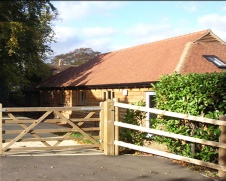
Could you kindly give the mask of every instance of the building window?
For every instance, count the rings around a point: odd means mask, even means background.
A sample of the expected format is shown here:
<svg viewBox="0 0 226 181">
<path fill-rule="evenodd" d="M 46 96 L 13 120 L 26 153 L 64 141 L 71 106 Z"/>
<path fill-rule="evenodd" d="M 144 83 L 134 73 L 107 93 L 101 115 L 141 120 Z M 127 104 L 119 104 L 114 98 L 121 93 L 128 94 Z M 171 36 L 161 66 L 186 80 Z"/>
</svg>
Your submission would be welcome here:
<svg viewBox="0 0 226 181">
<path fill-rule="evenodd" d="M 104 92 L 103 95 L 103 99 L 105 102 L 106 98 L 106 92 Z"/>
<path fill-rule="evenodd" d="M 84 91 L 79 91 L 77 95 L 79 95 L 76 97 L 78 97 L 77 101 L 78 99 L 78 104 L 80 105 L 84 105 L 86 102 L 86 92 Z"/>
<path fill-rule="evenodd" d="M 112 99 L 116 98 L 115 97 L 115 92 L 112 92 Z"/>
<path fill-rule="evenodd" d="M 203 55 L 203 57 L 207 59 L 207 60 L 211 62 L 219 68 L 226 69 L 226 63 L 217 57 L 218 56 L 212 55 Z"/>
<path fill-rule="evenodd" d="M 104 92 L 103 93 L 103 100 L 106 101 L 108 99 L 114 99 L 115 95 L 116 94 L 112 91 L 106 91 Z"/>
<path fill-rule="evenodd" d="M 108 99 L 111 99 L 112 95 L 111 97 L 111 91 L 108 91 Z"/>
</svg>

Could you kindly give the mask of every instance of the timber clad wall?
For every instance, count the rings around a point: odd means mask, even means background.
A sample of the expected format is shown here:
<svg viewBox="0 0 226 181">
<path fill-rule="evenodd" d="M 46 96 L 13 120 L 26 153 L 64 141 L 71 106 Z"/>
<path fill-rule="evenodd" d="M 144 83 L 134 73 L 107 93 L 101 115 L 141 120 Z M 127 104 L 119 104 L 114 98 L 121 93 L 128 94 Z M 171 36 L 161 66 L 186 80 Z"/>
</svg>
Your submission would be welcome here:
<svg viewBox="0 0 226 181">
<path fill-rule="evenodd" d="M 44 91 L 40 91 L 40 106 L 46 107 L 61 106 L 99 106 L 100 102 L 102 102 L 109 98 L 110 95 L 110 99 L 114 98 L 118 98 L 118 101 L 122 103 L 132 104 L 142 100 L 145 101 L 146 99 L 146 92 L 153 90 L 150 88 L 130 88 L 128 89 L 102 89 L 80 90 L 54 90 L 52 91 L 48 90 Z M 68 117 L 68 116 L 75 117 L 84 117 L 84 115 L 83 115 L 78 112 L 74 113 L 69 111 L 70 112 L 65 112 L 65 116 Z M 126 109 L 119 109 L 119 116 L 121 120 L 125 114 Z M 123 90 L 127 90 L 127 95 L 123 95 Z M 95 116 L 97 116 L 98 117 L 99 116 L 95 114 Z M 85 101 L 82 100 L 85 99 Z"/>
<path fill-rule="evenodd" d="M 123 91 L 124 89 L 97 89 L 87 90 L 87 99 L 86 106 L 98 106 L 100 102 L 104 101 L 104 95 L 105 91 L 107 94 L 109 91 L 114 92 L 114 98 L 118 98 L 118 101 L 122 103 L 132 104 L 142 100 L 145 101 L 146 99 L 146 92 L 153 90 L 150 88 L 134 88 L 132 89 L 125 89 L 127 90 L 128 90 L 128 95 L 123 95 Z M 125 114 L 126 110 L 127 109 L 123 109 L 119 108 L 119 118 L 121 121 Z"/>
<path fill-rule="evenodd" d="M 49 90 L 45 91 L 40 91 L 40 106 L 43 107 L 57 107 L 72 106 L 72 91 L 70 90 Z M 61 113 L 68 118 L 71 113 L 71 111 L 65 111 Z"/>
<path fill-rule="evenodd" d="M 145 93 L 145 92 L 153 90 L 150 88 L 135 88 L 133 89 L 125 89 L 128 90 L 128 95 L 123 95 L 123 90 L 126 90 L 124 89 L 95 89 L 87 90 L 86 93 L 87 97 L 86 102 L 86 106 L 98 106 L 100 102 L 104 101 L 104 93 L 108 94 L 108 92 L 114 93 L 114 98 L 118 98 L 119 100 L 119 102 L 131 104 L 142 100 L 145 101 L 146 98 Z M 113 98 L 112 96 L 111 99 Z"/>
</svg>

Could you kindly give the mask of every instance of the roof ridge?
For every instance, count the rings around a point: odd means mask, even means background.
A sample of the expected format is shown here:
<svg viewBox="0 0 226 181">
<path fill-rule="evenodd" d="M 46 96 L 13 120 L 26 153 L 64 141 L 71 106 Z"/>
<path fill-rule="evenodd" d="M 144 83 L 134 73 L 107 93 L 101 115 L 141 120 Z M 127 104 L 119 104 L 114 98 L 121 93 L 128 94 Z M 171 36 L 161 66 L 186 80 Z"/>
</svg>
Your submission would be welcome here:
<svg viewBox="0 0 226 181">
<path fill-rule="evenodd" d="M 133 47 L 124 48 L 122 49 L 109 52 L 107 53 L 113 53 L 123 51 L 130 49 L 136 48 L 141 46 L 145 46 L 150 44 L 157 43 L 165 41 L 167 41 L 178 38 L 182 37 L 189 36 L 196 34 L 201 34 L 205 32 L 208 33 L 212 31 L 210 29 L 206 29 L 206 30 L 199 31 L 191 33 L 181 35 L 168 38 L 156 41 L 151 42 L 138 45 L 132 46 Z"/>
</svg>

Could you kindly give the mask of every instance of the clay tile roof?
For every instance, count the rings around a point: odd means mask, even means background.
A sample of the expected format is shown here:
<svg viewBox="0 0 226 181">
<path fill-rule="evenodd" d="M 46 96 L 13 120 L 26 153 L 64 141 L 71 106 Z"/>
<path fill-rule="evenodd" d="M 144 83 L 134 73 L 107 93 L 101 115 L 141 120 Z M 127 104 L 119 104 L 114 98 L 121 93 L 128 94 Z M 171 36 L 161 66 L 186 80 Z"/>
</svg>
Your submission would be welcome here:
<svg viewBox="0 0 226 181">
<path fill-rule="evenodd" d="M 158 81 L 161 76 L 165 74 L 171 74 L 176 71 L 180 73 L 197 72 L 202 73 L 207 72 L 222 71 L 213 64 L 202 57 L 203 54 L 218 54 L 224 60 L 226 60 L 225 50 L 225 43 L 213 34 L 211 30 L 206 30 L 197 32 L 167 39 L 124 49 L 103 54 L 88 62 L 77 67 L 71 67 L 66 70 L 59 73 L 50 78 L 37 87 L 57 87 L 80 86 L 105 85 L 150 82 Z"/>
</svg>

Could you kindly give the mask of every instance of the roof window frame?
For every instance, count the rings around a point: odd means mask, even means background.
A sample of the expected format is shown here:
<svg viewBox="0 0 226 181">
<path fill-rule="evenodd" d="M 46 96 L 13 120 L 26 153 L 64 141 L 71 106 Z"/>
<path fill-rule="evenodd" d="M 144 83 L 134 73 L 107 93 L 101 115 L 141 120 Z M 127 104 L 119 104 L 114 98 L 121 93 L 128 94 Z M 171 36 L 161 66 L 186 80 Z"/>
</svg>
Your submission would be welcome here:
<svg viewBox="0 0 226 181">
<path fill-rule="evenodd" d="M 216 66 L 219 68 L 224 69 L 226 69 L 226 62 L 223 61 L 218 57 L 214 55 L 202 55 L 204 58 L 211 62 Z"/>
</svg>

